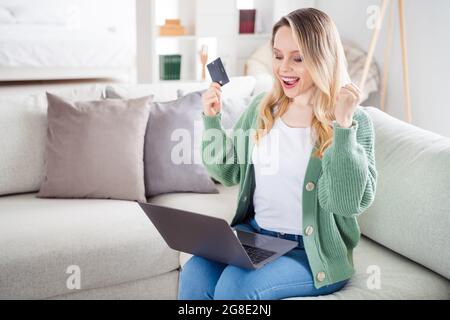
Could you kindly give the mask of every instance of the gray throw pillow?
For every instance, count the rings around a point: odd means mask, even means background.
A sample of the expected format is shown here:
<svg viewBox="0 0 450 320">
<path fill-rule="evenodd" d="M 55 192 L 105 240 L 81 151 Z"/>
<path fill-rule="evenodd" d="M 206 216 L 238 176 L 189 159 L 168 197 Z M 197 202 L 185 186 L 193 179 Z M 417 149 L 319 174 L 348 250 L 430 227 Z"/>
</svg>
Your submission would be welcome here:
<svg viewBox="0 0 450 320">
<path fill-rule="evenodd" d="M 76 102 L 71 102 L 56 95 L 47 93 L 48 107 L 48 126 L 46 148 L 46 175 L 37 197 L 78 198 L 110 198 L 128 200 L 146 201 L 145 195 L 143 158 L 144 140 L 150 108 L 151 97 L 143 97 L 138 99 L 122 100 L 108 100 Z"/>
<path fill-rule="evenodd" d="M 201 117 L 202 113 L 201 90 L 187 95 L 179 99 L 165 102 L 152 102 L 145 140 L 144 165 L 146 192 L 147 197 L 165 193 L 176 192 L 217 193 L 218 191 L 201 161 L 201 153 L 200 149 L 203 126 Z M 121 95 L 117 92 L 111 96 Z M 111 92 L 111 88 L 105 92 Z"/>
</svg>

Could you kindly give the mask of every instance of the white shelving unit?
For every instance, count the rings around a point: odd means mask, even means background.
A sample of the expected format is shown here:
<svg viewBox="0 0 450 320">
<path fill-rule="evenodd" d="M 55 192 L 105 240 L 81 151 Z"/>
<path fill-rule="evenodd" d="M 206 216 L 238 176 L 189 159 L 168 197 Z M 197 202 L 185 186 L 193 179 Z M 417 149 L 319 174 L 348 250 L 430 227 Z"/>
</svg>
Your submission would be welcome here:
<svg viewBox="0 0 450 320">
<path fill-rule="evenodd" d="M 144 52 L 138 53 L 138 82 L 159 82 L 159 54 L 181 54 L 181 81 L 195 81 L 201 79 L 201 66 L 199 54 L 202 45 L 208 45 L 208 63 L 220 56 L 230 77 L 244 75 L 245 61 L 259 47 L 270 40 L 273 23 L 283 15 L 304 4 L 303 0 L 278 0 L 274 1 L 266 0 L 136 0 L 138 41 L 138 47 L 145 48 Z M 252 8 L 256 9 L 255 34 L 239 34 L 239 11 L 244 3 L 250 3 Z M 187 29 L 187 35 L 179 36 L 159 36 L 159 26 L 163 24 L 165 19 L 180 19 L 182 25 Z M 207 81 L 209 76 L 207 71 Z"/>
</svg>

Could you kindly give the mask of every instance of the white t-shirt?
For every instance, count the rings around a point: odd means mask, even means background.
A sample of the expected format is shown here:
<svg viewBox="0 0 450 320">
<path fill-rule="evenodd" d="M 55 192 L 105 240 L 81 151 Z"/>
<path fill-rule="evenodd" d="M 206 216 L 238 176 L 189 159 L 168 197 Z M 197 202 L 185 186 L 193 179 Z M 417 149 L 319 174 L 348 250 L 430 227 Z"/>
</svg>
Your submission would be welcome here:
<svg viewBox="0 0 450 320">
<path fill-rule="evenodd" d="M 311 134 L 311 127 L 305 128 L 295 128 L 287 126 L 281 118 L 276 118 L 273 127 L 268 134 L 262 137 L 258 144 L 254 146 L 252 156 L 255 172 L 255 189 L 253 199 L 256 222 L 261 228 L 278 232 L 301 235 L 302 231 L 302 191 L 306 170 L 314 144 Z"/>
</svg>

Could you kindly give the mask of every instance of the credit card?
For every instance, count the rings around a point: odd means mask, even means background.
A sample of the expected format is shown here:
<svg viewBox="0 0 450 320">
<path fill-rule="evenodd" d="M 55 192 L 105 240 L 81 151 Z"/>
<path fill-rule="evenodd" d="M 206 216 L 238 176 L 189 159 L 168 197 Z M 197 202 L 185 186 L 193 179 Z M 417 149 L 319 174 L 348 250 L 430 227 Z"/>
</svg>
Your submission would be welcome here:
<svg viewBox="0 0 450 320">
<path fill-rule="evenodd" d="M 212 81 L 218 83 L 222 86 L 226 84 L 230 81 L 225 70 L 222 62 L 220 58 L 221 57 L 218 58 L 207 65 L 208 70 L 210 74 Z"/>
</svg>

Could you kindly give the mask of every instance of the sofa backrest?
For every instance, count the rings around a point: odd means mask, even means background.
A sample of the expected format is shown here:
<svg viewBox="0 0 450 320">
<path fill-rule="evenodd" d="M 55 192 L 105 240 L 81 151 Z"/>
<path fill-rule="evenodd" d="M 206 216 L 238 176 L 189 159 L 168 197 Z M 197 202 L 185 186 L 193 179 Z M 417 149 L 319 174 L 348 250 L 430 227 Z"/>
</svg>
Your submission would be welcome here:
<svg viewBox="0 0 450 320">
<path fill-rule="evenodd" d="M 44 170 L 45 146 L 47 130 L 47 104 L 45 92 L 47 90 L 71 100 L 94 100 L 101 99 L 104 95 L 104 91 L 107 84 L 81 85 L 75 85 L 70 83 L 66 85 L 50 86 L 37 89 L 33 85 L 28 93 L 26 86 L 17 87 L 17 93 L 8 88 L 7 94 L 0 94 L 0 196 L 10 194 L 32 192 L 38 191 L 45 174 Z M 165 101 L 177 99 L 177 90 L 181 89 L 185 93 L 205 89 L 210 85 L 206 82 L 181 82 L 175 81 L 152 84 L 111 84 L 122 89 L 129 91 L 130 95 L 136 97 L 154 94 L 156 101 Z M 270 83 L 265 79 L 260 80 L 252 76 L 244 77 L 230 77 L 230 83 L 223 87 L 223 98 L 242 97 L 246 95 L 253 95 L 270 88 Z M 5 91 L 0 89 L 0 93 Z"/>
<path fill-rule="evenodd" d="M 0 98 L 0 196 L 8 194 L 31 192 L 38 190 L 44 177 L 44 157 L 47 127 L 47 102 L 44 88 L 38 89 L 34 86 L 28 86 L 29 92 L 26 86 L 20 86 L 15 91 L 7 87 L 1 91 Z M 65 86 L 50 86 L 48 90 L 72 100 L 93 100 L 102 98 L 104 86 L 96 84 L 92 85 L 72 85 Z M 7 94 L 2 93 L 7 90 Z"/>
<path fill-rule="evenodd" d="M 413 260 L 450 279 L 450 139 L 419 128 L 397 119 L 373 107 L 364 107 L 373 120 L 375 132 L 375 157 L 378 174 L 377 186 L 375 199 L 371 207 L 359 217 L 359 223 L 363 234 L 381 244 Z"/>
<path fill-rule="evenodd" d="M 151 84 L 133 84 L 119 83 L 110 85 L 115 91 L 119 93 L 123 91 L 123 96 L 130 98 L 136 98 L 148 95 L 153 93 L 155 101 L 168 101 L 178 99 L 177 91 L 180 90 L 185 94 L 191 92 L 203 90 L 208 88 L 210 82 L 170 82 L 166 82 Z M 245 76 L 243 77 L 233 77 L 230 79 L 230 83 L 222 87 L 222 95 L 223 99 L 230 98 L 246 97 L 255 94 L 254 90 L 261 81 L 257 81 L 257 78 L 250 76 Z"/>
</svg>

